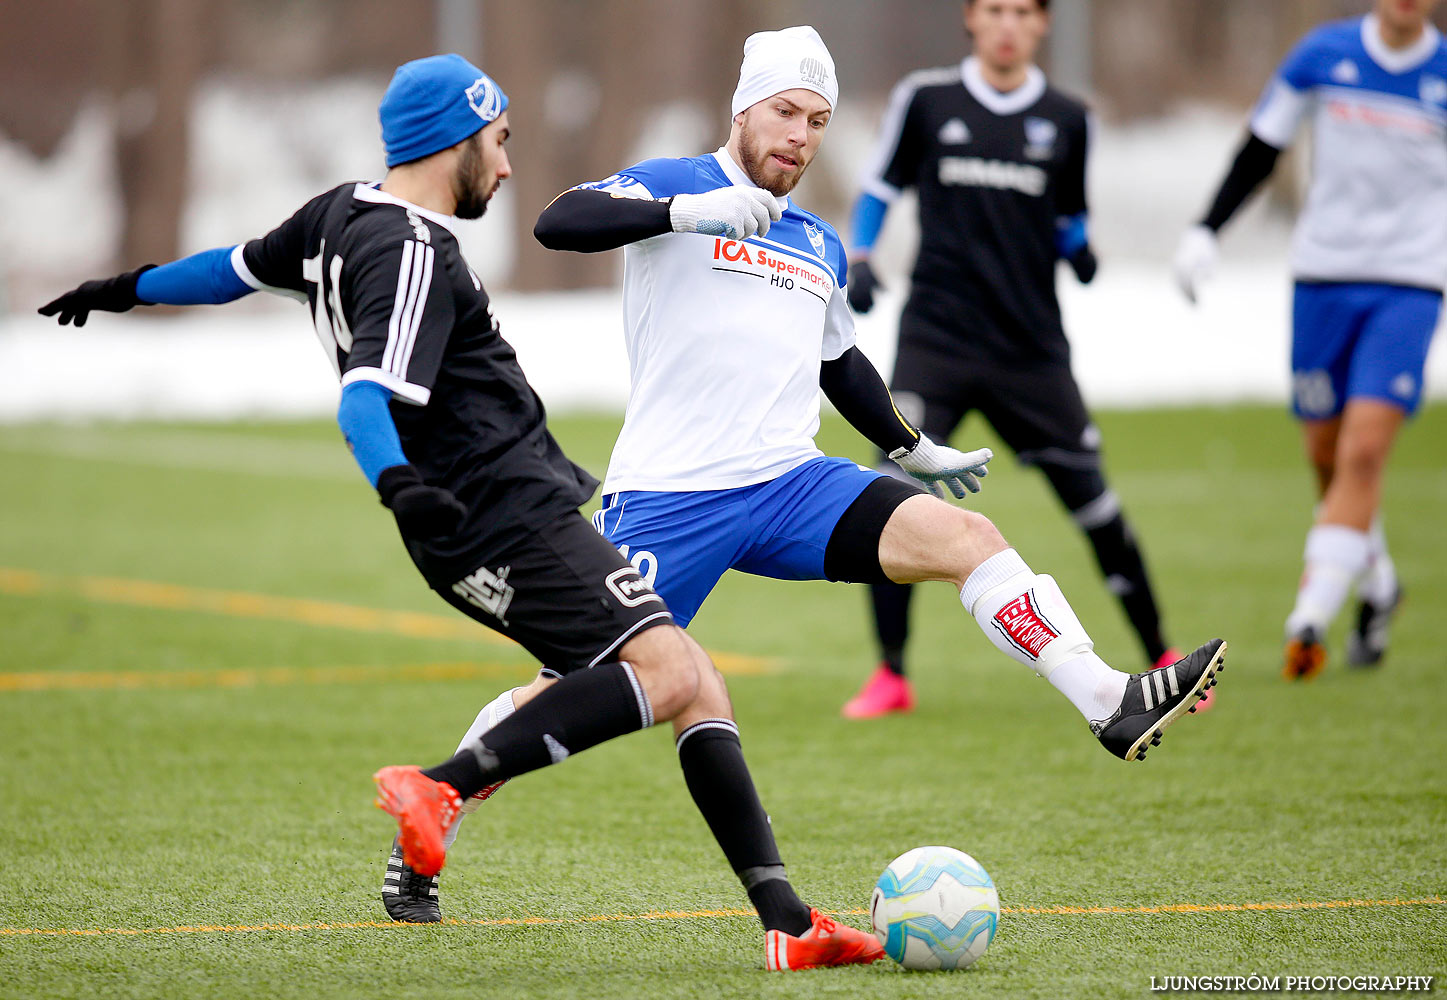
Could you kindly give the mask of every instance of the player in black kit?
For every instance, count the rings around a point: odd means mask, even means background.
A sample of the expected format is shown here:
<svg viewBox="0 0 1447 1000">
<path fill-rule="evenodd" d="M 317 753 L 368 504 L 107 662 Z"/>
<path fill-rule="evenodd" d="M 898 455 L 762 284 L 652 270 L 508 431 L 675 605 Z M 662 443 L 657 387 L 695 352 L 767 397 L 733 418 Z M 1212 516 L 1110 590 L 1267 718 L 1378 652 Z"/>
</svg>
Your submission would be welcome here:
<svg viewBox="0 0 1447 1000">
<path fill-rule="evenodd" d="M 1048 85 L 1032 59 L 1049 26 L 1048 0 L 965 0 L 964 19 L 976 53 L 959 65 L 915 72 L 895 87 L 852 219 L 849 300 L 856 312 L 868 312 L 879 284 L 868 260 L 889 205 L 905 187 L 917 189 L 921 235 L 910 295 L 900 318 L 898 353 L 890 389 L 903 415 L 931 437 L 944 443 L 969 411 L 977 408 L 1024 463 L 1038 466 L 1091 543 L 1109 588 L 1118 596 L 1152 666 L 1163 666 L 1179 658 L 1162 637 L 1160 619 L 1142 556 L 1113 491 L 1102 476 L 1099 432 L 1088 415 L 1070 368 L 1070 353 L 1055 292 L 1056 261 L 1066 259 L 1081 282 L 1093 280 L 1097 264 L 1088 240 L 1085 183 L 1088 131 L 1086 107 Z M 882 664 L 842 714 L 861 719 L 912 708 L 914 698 L 903 671 L 911 587 L 886 583 L 871 588 Z"/>
<path fill-rule="evenodd" d="M 347 183 L 316 197 L 264 238 L 81 285 L 40 310 L 81 326 L 91 310 L 124 311 L 136 305 L 219 303 L 262 289 L 304 300 L 343 387 L 337 419 L 361 468 L 394 516 L 406 547 L 431 587 L 458 610 L 525 646 L 558 679 L 447 761 L 428 769 L 394 766 L 377 771 L 378 804 L 400 824 L 382 898 L 394 920 L 440 921 L 435 879 L 445 860 L 444 836 L 465 800 L 511 777 L 553 764 L 606 740 L 668 720 L 674 723 L 683 773 L 694 799 L 761 916 L 767 953 L 803 956 L 795 966 L 868 963 L 884 954 L 874 937 L 839 923 L 802 903 L 789 882 L 730 721 L 700 717 L 700 696 L 722 688 L 722 678 L 636 569 L 577 512 L 598 482 L 566 458 L 546 427 L 544 411 L 492 316 L 487 293 L 462 256 L 452 229 L 456 217 L 476 219 L 511 168 L 507 156 L 507 98 L 491 79 L 458 55 L 418 59 L 399 68 L 380 107 L 389 172 L 382 184 Z"/>
</svg>

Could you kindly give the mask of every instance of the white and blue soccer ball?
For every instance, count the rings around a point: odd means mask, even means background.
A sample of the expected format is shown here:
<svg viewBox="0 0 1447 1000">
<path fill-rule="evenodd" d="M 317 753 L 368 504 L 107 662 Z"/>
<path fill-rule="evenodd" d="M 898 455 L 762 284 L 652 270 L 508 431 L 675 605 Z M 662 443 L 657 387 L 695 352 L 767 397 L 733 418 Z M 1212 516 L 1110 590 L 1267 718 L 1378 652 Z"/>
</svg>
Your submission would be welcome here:
<svg viewBox="0 0 1447 1000">
<path fill-rule="evenodd" d="M 969 854 L 944 846 L 923 846 L 907 852 L 891 862 L 879 878 L 871 898 L 870 912 L 874 933 L 891 959 L 908 969 L 962 969 L 972 964 L 985 952 L 996 932 L 999 913 L 998 893 L 990 876 Z"/>
</svg>

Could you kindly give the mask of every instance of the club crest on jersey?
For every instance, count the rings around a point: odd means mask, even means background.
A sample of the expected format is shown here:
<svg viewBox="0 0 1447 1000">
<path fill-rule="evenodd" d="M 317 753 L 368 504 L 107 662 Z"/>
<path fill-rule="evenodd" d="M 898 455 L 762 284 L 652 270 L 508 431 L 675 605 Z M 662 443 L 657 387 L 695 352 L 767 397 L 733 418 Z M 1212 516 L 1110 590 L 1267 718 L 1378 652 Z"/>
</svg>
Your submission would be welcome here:
<svg viewBox="0 0 1447 1000">
<path fill-rule="evenodd" d="M 815 226 L 805 222 L 804 229 L 810 243 L 817 255 L 823 258 L 825 254 L 825 243 L 822 232 Z"/>
<path fill-rule="evenodd" d="M 501 112 L 501 92 L 488 77 L 484 76 L 477 79 L 465 92 L 468 102 L 476 114 L 485 122 L 493 122 Z"/>
<path fill-rule="evenodd" d="M 1344 58 L 1334 65 L 1329 74 L 1332 81 L 1339 84 L 1348 85 L 1357 85 L 1360 81 L 1360 71 L 1355 62 L 1348 58 Z"/>
<path fill-rule="evenodd" d="M 1046 119 L 1035 117 L 1027 117 L 1024 121 L 1024 127 L 1026 142 L 1025 154 L 1027 158 L 1035 160 L 1049 159 L 1053 155 L 1058 129 L 1055 123 Z"/>
<path fill-rule="evenodd" d="M 1015 647 L 1032 659 L 1038 659 L 1045 646 L 1061 634 L 1040 613 L 1036 604 L 1033 589 L 1027 591 L 1001 608 L 993 617 L 993 624 Z"/>
<path fill-rule="evenodd" d="M 1447 80 L 1432 74 L 1424 74 L 1421 78 L 1419 84 L 1419 96 L 1423 102 L 1440 106 L 1447 105 Z"/>
<path fill-rule="evenodd" d="M 967 125 L 960 118 L 956 117 L 948 120 L 939 130 L 937 134 L 938 141 L 945 145 L 962 145 L 970 142 L 972 135 Z"/>
<path fill-rule="evenodd" d="M 410 225 L 412 226 L 417 239 L 423 243 L 430 244 L 430 231 L 415 212 L 410 209 L 406 210 L 406 217 Z"/>
</svg>

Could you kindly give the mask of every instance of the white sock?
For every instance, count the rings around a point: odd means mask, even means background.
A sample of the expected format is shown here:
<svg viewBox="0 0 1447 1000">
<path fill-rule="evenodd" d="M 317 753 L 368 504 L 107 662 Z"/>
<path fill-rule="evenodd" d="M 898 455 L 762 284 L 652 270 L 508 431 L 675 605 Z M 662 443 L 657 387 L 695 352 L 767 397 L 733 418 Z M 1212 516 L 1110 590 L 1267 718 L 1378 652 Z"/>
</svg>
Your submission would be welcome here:
<svg viewBox="0 0 1447 1000">
<path fill-rule="evenodd" d="M 1377 607 L 1385 607 L 1391 604 L 1396 594 L 1398 585 L 1394 562 L 1389 554 L 1380 515 L 1373 519 L 1368 533 L 1369 549 L 1368 567 L 1358 584 L 1358 596 L 1363 600 Z"/>
<path fill-rule="evenodd" d="M 1346 526 L 1331 524 L 1318 524 L 1308 531 L 1304 555 L 1305 567 L 1294 608 L 1286 620 L 1286 634 L 1290 638 L 1309 626 L 1322 635 L 1341 608 L 1354 584 L 1367 569 L 1370 547 L 1368 534 Z"/>
<path fill-rule="evenodd" d="M 1014 549 L 1008 549 L 984 561 L 972 572 L 961 591 L 961 602 L 995 646 L 1016 661 L 1029 666 L 1064 694 L 1090 722 L 1108 718 L 1121 703 L 1128 675 L 1113 669 L 1093 652 L 1093 643 L 1051 576 L 1034 574 Z"/>
<path fill-rule="evenodd" d="M 482 709 L 458 745 L 456 752 L 460 752 L 465 746 L 473 742 L 515 712 L 513 696 L 518 687 L 504 692 Z M 450 850 L 457 838 L 461 822 L 464 817 L 479 808 L 483 800 L 475 798 L 470 798 L 463 803 L 462 808 L 444 835 L 444 847 Z"/>
</svg>

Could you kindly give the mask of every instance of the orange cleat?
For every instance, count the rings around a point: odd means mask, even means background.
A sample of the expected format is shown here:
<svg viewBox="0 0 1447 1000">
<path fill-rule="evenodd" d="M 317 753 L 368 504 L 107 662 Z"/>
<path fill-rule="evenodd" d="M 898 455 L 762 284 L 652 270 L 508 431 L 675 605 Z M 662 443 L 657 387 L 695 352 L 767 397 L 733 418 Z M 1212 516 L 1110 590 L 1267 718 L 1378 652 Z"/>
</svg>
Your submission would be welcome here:
<svg viewBox="0 0 1447 1000">
<path fill-rule="evenodd" d="M 398 820 L 399 828 L 398 842 L 404 863 L 418 875 L 429 877 L 437 875 L 445 864 L 444 834 L 461 808 L 460 797 L 450 784 L 430 780 L 416 766 L 388 766 L 373 774 L 378 793 L 375 804 Z"/>
<path fill-rule="evenodd" d="M 837 922 L 812 907 L 810 913 L 812 924 L 808 931 L 796 937 L 777 930 L 766 931 L 765 940 L 766 951 L 765 966 L 770 971 L 784 971 L 855 964 L 869 964 L 885 956 L 884 949 L 874 935 Z"/>
<path fill-rule="evenodd" d="M 1283 676 L 1288 680 L 1309 680 L 1314 678 L 1323 670 L 1326 659 L 1326 651 L 1314 628 L 1306 627 L 1299 632 L 1288 641 L 1284 653 Z"/>
<path fill-rule="evenodd" d="M 911 685 L 906 678 L 891 671 L 886 665 L 880 665 L 857 695 L 842 708 L 841 713 L 844 718 L 859 719 L 875 718 L 891 713 L 906 713 L 912 711 L 915 703 Z"/>
</svg>

